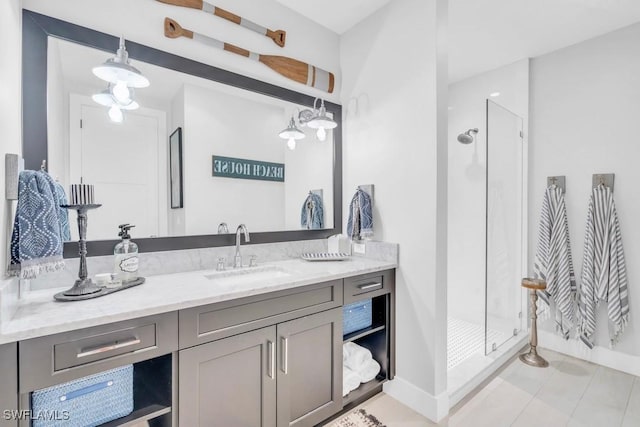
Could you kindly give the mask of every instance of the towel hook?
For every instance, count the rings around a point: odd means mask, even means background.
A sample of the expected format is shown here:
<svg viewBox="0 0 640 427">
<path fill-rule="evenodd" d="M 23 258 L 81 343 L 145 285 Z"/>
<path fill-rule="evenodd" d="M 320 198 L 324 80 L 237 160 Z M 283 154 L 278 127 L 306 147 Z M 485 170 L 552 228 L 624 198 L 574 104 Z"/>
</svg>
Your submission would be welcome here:
<svg viewBox="0 0 640 427">
<path fill-rule="evenodd" d="M 548 187 L 554 185 L 561 189 L 564 194 L 566 191 L 566 177 L 564 176 L 549 176 L 551 177 L 547 177 L 547 185 Z"/>
<path fill-rule="evenodd" d="M 609 188 L 612 192 L 614 190 L 614 186 L 615 174 L 611 173 L 612 174 L 596 174 L 592 175 L 592 187 L 595 188 L 601 186 Z"/>
<path fill-rule="evenodd" d="M 46 172 L 46 168 L 47 160 L 45 159 L 44 161 L 43 159 L 40 167 L 40 171 L 42 172 Z"/>
</svg>

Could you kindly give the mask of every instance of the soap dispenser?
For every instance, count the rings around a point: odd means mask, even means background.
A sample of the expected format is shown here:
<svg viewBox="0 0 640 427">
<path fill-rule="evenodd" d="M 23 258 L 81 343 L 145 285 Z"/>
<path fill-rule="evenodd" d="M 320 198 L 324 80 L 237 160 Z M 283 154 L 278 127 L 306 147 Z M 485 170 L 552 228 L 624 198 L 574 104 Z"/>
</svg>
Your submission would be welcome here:
<svg viewBox="0 0 640 427">
<path fill-rule="evenodd" d="M 114 249 L 114 273 L 117 278 L 121 280 L 123 284 L 136 280 L 138 277 L 138 248 L 137 244 L 130 240 L 129 230 L 136 226 L 129 224 L 119 224 L 120 231 L 118 235 L 122 238 L 122 241 L 117 244 Z"/>
</svg>

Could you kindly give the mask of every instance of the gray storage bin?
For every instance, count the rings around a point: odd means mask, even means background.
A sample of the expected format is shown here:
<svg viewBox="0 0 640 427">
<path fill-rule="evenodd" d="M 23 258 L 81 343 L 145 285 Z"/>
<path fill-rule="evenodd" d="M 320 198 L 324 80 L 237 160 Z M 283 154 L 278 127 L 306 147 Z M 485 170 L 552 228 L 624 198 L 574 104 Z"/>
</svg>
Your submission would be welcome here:
<svg viewBox="0 0 640 427">
<path fill-rule="evenodd" d="M 367 299 L 343 306 L 343 334 L 345 335 L 364 328 L 370 327 L 372 324 L 372 299 Z"/>
<path fill-rule="evenodd" d="M 95 426 L 129 415 L 133 410 L 133 365 L 128 365 L 33 392 L 31 397 L 32 427 L 84 427 Z"/>
</svg>

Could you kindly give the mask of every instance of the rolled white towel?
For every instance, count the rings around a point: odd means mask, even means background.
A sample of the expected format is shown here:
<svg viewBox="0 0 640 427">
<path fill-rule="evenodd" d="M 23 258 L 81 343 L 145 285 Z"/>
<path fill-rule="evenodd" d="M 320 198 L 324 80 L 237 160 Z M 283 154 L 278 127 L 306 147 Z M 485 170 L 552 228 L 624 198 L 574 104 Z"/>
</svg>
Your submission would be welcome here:
<svg viewBox="0 0 640 427">
<path fill-rule="evenodd" d="M 363 367 L 367 361 L 372 360 L 372 356 L 371 352 L 367 349 L 352 342 L 348 342 L 343 345 L 343 364 L 353 370 L 357 371 Z"/>
<path fill-rule="evenodd" d="M 367 361 L 363 367 L 357 371 L 356 371 L 359 376 L 362 383 L 368 382 L 374 379 L 378 374 L 380 372 L 381 368 L 378 362 L 372 359 Z"/>
<path fill-rule="evenodd" d="M 348 394 L 352 391 L 359 387 L 361 380 L 360 375 L 356 372 L 345 366 L 343 366 L 343 397 Z"/>
</svg>

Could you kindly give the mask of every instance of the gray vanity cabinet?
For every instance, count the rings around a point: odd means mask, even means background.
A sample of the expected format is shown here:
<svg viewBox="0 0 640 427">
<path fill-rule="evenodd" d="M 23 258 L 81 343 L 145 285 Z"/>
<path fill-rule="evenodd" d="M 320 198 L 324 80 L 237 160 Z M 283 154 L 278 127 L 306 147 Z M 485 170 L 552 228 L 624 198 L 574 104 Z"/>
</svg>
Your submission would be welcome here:
<svg viewBox="0 0 640 427">
<path fill-rule="evenodd" d="M 342 410 L 341 382 L 342 370 L 342 311 L 338 308 L 193 347 L 179 352 L 179 426 L 250 426 L 255 427 L 312 426 Z"/>
<path fill-rule="evenodd" d="M 275 345 L 276 327 L 272 326 L 234 336 L 180 351 L 179 358 L 179 394 L 180 398 L 179 419 L 179 426 L 241 426 L 276 427 L 276 377 L 275 366 L 276 350 Z"/>
<path fill-rule="evenodd" d="M 12 412 L 18 410 L 18 387 L 17 358 L 17 346 L 15 342 L 10 344 L 0 345 L 0 427 L 13 427 L 17 426 L 17 419 Z"/>
<path fill-rule="evenodd" d="M 338 308 L 283 323 L 277 325 L 279 352 L 277 376 L 277 405 L 278 427 L 295 426 L 312 426 L 342 410 L 342 309 Z"/>
</svg>

